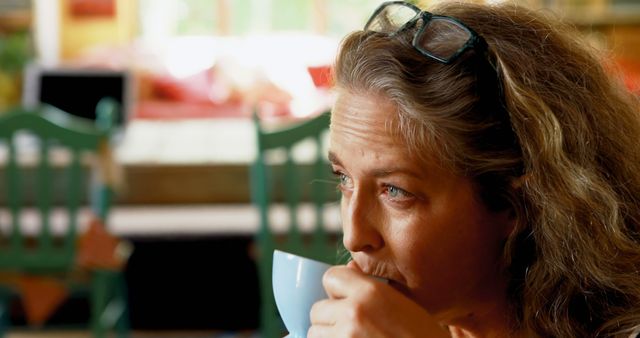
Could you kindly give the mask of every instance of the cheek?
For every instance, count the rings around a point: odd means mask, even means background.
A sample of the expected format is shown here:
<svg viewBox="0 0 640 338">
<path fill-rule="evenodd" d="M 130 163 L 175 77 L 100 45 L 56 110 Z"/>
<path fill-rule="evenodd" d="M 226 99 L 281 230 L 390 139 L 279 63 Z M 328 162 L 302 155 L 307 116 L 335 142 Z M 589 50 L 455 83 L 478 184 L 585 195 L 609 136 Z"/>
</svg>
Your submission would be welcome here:
<svg viewBox="0 0 640 338">
<path fill-rule="evenodd" d="M 347 221 L 350 221 L 350 216 L 348 210 L 348 198 L 343 194 L 345 193 L 341 193 L 340 200 L 340 209 L 341 219 L 343 227 L 343 230 L 347 230 L 346 229 L 345 225 Z"/>
<path fill-rule="evenodd" d="M 347 207 L 347 202 L 343 194 L 341 192 L 340 201 L 340 220 L 342 227 L 343 232 L 344 234 L 348 230 L 346 226 L 348 220 Z"/>
<path fill-rule="evenodd" d="M 472 297 L 487 285 L 495 285 L 500 277 L 499 268 L 502 255 L 502 241 L 490 229 L 495 224 L 490 224 L 490 220 L 478 219 L 471 217 L 461 217 L 462 213 L 456 213 L 447 218 L 429 221 L 425 220 L 414 222 L 405 233 L 395 236 L 393 242 L 396 264 L 407 280 L 408 285 L 419 302 L 432 310 L 454 303 L 457 296 Z"/>
</svg>

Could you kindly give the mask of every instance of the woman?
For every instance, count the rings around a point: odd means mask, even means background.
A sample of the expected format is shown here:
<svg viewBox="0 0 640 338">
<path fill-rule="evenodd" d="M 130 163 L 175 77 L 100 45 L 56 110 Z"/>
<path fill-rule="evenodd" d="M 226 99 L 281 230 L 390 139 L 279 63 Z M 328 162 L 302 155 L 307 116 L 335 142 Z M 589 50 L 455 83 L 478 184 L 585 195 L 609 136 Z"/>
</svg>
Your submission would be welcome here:
<svg viewBox="0 0 640 338">
<path fill-rule="evenodd" d="M 316 303 L 312 310 L 309 337 L 423 337 L 436 323 L 444 328 L 444 336 L 465 337 L 553 337 L 628 336 L 637 334 L 640 322 L 640 121 L 638 100 L 608 75 L 602 61 L 574 31 L 536 13 L 509 5 L 490 6 L 450 3 L 431 9 L 435 16 L 409 4 L 397 1 L 383 4 L 374 14 L 363 31 L 352 33 L 343 41 L 334 71 L 338 94 L 332 117 L 329 160 L 340 181 L 345 246 L 354 258 L 348 266 L 330 269 L 323 280 L 330 299 Z M 381 283 L 370 275 L 386 278 L 390 282 Z"/>
</svg>

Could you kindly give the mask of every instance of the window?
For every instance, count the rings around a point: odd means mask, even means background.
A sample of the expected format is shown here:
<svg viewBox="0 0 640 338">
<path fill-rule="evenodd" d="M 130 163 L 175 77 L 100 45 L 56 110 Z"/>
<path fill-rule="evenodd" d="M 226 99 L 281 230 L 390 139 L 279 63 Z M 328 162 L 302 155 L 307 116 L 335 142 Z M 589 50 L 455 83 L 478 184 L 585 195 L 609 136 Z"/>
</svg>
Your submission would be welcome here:
<svg viewBox="0 0 640 338">
<path fill-rule="evenodd" d="M 139 0 L 140 32 L 143 38 L 151 39 L 174 36 L 197 35 L 245 35 L 255 33 L 260 34 L 287 31 L 315 33 L 337 37 L 362 27 L 370 14 L 383 0 L 162 0 Z"/>
</svg>

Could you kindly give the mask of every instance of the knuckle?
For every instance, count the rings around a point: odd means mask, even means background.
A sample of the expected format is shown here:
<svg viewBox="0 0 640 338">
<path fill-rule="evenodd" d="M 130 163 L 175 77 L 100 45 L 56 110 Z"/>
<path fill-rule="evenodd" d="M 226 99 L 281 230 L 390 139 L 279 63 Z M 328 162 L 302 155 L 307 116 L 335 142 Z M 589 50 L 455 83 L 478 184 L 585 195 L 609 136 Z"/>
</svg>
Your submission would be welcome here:
<svg viewBox="0 0 640 338">
<path fill-rule="evenodd" d="M 314 322 L 314 318 L 316 318 L 321 310 L 321 306 L 320 302 L 317 302 L 313 304 L 310 310 L 310 318 L 312 322 Z"/>
<path fill-rule="evenodd" d="M 381 291 L 381 287 L 379 283 L 370 282 L 366 282 L 361 289 L 362 294 L 365 298 L 366 299 L 371 299 L 371 297 L 376 297 L 380 295 Z"/>
<path fill-rule="evenodd" d="M 312 325 L 308 330 L 307 333 L 307 338 L 314 338 L 321 337 L 321 336 L 317 327 Z"/>
<path fill-rule="evenodd" d="M 357 325 L 362 324 L 363 324 L 366 317 L 366 308 L 364 304 L 360 303 L 356 303 L 349 309 L 348 313 L 348 317 L 351 323 L 353 323 Z"/>
<path fill-rule="evenodd" d="M 331 267 L 323 274 L 322 281 L 323 285 L 327 285 L 334 277 L 335 279 L 336 269 L 335 267 Z"/>
<path fill-rule="evenodd" d="M 352 323 L 345 328 L 345 337 L 350 338 L 355 338 L 359 336 L 360 332 L 358 325 L 354 323 Z"/>
</svg>

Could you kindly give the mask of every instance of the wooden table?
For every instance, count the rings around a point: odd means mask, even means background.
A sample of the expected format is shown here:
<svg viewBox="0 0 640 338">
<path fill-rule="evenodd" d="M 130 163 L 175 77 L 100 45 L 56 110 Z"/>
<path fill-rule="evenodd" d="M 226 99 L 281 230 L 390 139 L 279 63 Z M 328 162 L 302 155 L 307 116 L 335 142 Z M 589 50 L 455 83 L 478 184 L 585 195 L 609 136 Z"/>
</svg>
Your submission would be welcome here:
<svg viewBox="0 0 640 338">
<path fill-rule="evenodd" d="M 185 204 L 250 203 L 249 166 L 255 156 L 255 138 L 252 121 L 246 117 L 235 119 L 204 119 L 163 121 L 151 120 L 133 120 L 129 122 L 116 149 L 117 160 L 124 168 L 125 190 L 118 194 L 118 204 Z"/>
<path fill-rule="evenodd" d="M 124 168 L 126 188 L 119 196 L 119 204 L 193 204 L 250 203 L 249 168 L 256 155 L 254 122 L 247 118 L 218 118 L 171 121 L 136 120 L 130 122 L 117 148 L 117 158 Z M 315 156 L 311 142 L 294 149 L 294 156 L 303 161 L 309 161 Z"/>
</svg>

